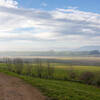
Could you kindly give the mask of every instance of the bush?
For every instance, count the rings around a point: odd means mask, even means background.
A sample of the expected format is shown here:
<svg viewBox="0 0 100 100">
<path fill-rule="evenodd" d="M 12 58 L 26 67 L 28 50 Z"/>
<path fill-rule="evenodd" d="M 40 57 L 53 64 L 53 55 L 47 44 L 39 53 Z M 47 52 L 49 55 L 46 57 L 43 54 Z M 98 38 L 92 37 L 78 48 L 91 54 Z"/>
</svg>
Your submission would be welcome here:
<svg viewBox="0 0 100 100">
<path fill-rule="evenodd" d="M 100 87 L 100 72 L 97 72 L 95 75 L 94 84 L 92 85 L 95 85 L 99 87 Z"/>
<path fill-rule="evenodd" d="M 79 79 L 83 82 L 87 84 L 92 84 L 94 80 L 94 75 L 95 77 L 94 73 L 90 72 L 84 72 L 80 75 Z"/>
<path fill-rule="evenodd" d="M 75 79 L 76 77 L 76 73 L 75 72 L 71 72 L 70 71 L 69 76 L 71 79 Z"/>
<path fill-rule="evenodd" d="M 100 87 L 100 79 L 99 79 L 97 80 L 96 81 L 96 86 Z"/>
</svg>

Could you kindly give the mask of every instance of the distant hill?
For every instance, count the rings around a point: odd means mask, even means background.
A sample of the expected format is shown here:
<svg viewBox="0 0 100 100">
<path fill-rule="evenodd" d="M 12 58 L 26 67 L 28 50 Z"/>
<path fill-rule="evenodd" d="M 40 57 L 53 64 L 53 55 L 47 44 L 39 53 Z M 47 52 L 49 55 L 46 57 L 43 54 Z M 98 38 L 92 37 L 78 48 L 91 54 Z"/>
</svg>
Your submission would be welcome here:
<svg viewBox="0 0 100 100">
<path fill-rule="evenodd" d="M 75 50 L 76 51 L 86 51 L 99 50 L 100 52 L 100 46 L 83 46 L 85 47 L 81 47 Z"/>
<path fill-rule="evenodd" d="M 86 49 L 83 50 L 82 48 L 82 51 L 40 51 L 42 52 L 38 51 L 24 52 L 0 52 L 0 57 L 3 56 L 3 57 L 12 56 L 95 56 L 93 55 L 97 56 L 100 56 L 100 51 L 96 50 L 93 50 L 87 49 L 91 51 L 85 51 Z"/>
<path fill-rule="evenodd" d="M 3 57 L 6 56 L 4 57 L 9 56 L 100 56 L 100 46 L 83 46 L 85 47 L 81 47 L 73 50 L 69 50 L 66 48 L 64 48 L 60 49 L 60 47 L 58 51 L 53 50 L 47 51 L 26 51 L 28 52 L 22 51 L 6 51 L 4 52 L 0 51 L 0 57 L 3 56 Z"/>
</svg>

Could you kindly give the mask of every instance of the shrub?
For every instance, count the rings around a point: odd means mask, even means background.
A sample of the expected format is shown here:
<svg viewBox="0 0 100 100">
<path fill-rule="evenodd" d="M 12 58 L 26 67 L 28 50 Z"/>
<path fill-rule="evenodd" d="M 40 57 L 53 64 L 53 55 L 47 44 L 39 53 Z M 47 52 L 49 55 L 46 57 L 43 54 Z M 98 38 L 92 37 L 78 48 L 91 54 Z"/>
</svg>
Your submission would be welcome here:
<svg viewBox="0 0 100 100">
<path fill-rule="evenodd" d="M 95 77 L 94 73 L 90 72 L 84 72 L 80 75 L 79 79 L 83 82 L 87 84 L 92 84 L 94 80 L 94 75 Z"/>
<path fill-rule="evenodd" d="M 71 72 L 70 71 L 69 76 L 71 79 L 75 79 L 76 77 L 76 73 L 75 72 Z"/>
<path fill-rule="evenodd" d="M 96 86 L 100 87 L 100 72 L 96 72 L 94 82 L 93 86 L 94 85 L 96 85 Z"/>
<path fill-rule="evenodd" d="M 97 80 L 96 81 L 96 86 L 100 87 L 100 79 L 99 79 Z"/>
</svg>

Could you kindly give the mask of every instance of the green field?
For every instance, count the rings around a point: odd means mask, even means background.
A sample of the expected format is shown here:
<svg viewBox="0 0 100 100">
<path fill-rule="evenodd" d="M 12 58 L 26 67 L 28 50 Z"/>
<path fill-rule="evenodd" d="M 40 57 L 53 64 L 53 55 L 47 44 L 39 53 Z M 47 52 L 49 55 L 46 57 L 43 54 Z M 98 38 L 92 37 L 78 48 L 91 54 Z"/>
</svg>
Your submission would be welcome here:
<svg viewBox="0 0 100 100">
<path fill-rule="evenodd" d="M 61 64 L 54 64 L 55 68 L 60 69 L 68 69 L 72 68 L 77 71 L 90 71 L 95 72 L 100 71 L 100 66 L 83 66 L 79 65 L 81 66 L 75 65 L 73 65 L 69 66 L 71 65 Z"/>
</svg>

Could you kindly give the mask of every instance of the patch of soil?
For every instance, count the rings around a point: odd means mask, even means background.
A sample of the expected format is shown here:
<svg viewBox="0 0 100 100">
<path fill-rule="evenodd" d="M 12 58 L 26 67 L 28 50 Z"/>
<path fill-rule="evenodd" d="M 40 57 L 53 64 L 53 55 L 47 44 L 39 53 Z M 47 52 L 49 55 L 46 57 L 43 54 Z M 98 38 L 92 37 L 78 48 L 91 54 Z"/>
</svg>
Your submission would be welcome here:
<svg viewBox="0 0 100 100">
<path fill-rule="evenodd" d="M 28 84 L 27 84 L 20 79 L 15 77 L 9 76 L 2 73 L 0 73 L 0 100 L 46 100 L 46 97 L 42 95 L 39 91 L 40 90 L 38 90 L 30 85 Z"/>
</svg>

